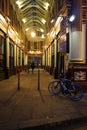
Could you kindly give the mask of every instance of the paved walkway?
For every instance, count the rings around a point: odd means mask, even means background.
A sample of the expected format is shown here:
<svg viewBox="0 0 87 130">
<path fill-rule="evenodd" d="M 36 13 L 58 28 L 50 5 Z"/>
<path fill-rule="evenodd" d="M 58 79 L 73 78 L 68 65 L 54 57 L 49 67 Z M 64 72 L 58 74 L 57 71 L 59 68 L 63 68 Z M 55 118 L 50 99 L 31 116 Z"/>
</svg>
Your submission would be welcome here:
<svg viewBox="0 0 87 130">
<path fill-rule="evenodd" d="M 68 123 L 71 122 L 78 121 L 87 120 L 87 96 L 86 92 L 85 95 L 83 99 L 79 101 L 72 101 L 67 97 L 61 94 L 58 96 L 52 96 L 48 91 L 48 86 L 49 82 L 54 81 L 53 76 L 49 75 L 49 73 L 44 71 L 45 70 L 40 70 L 40 86 L 39 84 L 40 91 L 38 91 L 38 70 L 35 70 L 33 74 L 31 73 L 33 72 L 28 73 L 26 72 L 22 72 L 20 75 L 20 90 L 18 90 L 18 75 L 14 76 L 7 80 L 0 81 L 0 130 L 18 130 L 23 128 L 27 128 L 35 126 L 54 124 L 53 123 L 59 124 L 63 123 L 67 121 Z"/>
</svg>

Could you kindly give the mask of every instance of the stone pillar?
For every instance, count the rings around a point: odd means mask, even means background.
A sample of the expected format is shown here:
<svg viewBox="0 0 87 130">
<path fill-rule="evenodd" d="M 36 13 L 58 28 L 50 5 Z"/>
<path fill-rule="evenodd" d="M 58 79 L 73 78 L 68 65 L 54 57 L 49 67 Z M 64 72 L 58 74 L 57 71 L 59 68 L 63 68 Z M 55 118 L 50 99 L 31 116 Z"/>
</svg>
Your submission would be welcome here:
<svg viewBox="0 0 87 130">
<path fill-rule="evenodd" d="M 55 37 L 54 46 L 54 51 L 55 49 L 54 56 L 54 78 L 57 79 L 57 68 L 56 64 L 57 60 L 56 62 L 57 54 L 57 39 Z"/>
<path fill-rule="evenodd" d="M 83 62 L 82 53 L 82 0 L 73 0 L 72 3 L 72 14 L 73 14 L 77 17 L 75 19 L 71 24 L 71 37 L 70 40 L 71 38 L 70 47 L 70 61 L 75 62 Z"/>
</svg>

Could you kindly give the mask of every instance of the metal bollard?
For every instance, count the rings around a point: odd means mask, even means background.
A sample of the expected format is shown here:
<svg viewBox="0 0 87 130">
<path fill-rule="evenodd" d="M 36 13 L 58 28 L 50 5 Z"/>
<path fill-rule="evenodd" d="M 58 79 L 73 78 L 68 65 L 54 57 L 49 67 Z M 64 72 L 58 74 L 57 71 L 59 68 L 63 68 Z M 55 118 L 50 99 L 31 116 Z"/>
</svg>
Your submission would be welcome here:
<svg viewBox="0 0 87 130">
<path fill-rule="evenodd" d="M 18 69 L 18 90 L 20 90 L 20 71 Z"/>
<path fill-rule="evenodd" d="M 38 90 L 40 90 L 40 71 L 38 67 Z"/>
</svg>

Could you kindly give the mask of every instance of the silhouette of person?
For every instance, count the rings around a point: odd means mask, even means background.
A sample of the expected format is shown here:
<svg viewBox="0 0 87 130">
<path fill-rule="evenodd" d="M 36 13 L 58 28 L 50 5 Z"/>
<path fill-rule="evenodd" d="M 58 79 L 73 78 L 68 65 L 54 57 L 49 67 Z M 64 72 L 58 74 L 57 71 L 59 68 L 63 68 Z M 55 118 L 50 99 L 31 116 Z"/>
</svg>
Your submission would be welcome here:
<svg viewBox="0 0 87 130">
<path fill-rule="evenodd" d="M 33 61 L 31 64 L 32 74 L 34 72 L 35 64 Z"/>
<path fill-rule="evenodd" d="M 27 70 L 28 68 L 28 74 L 30 70 L 31 65 L 30 67 L 30 62 L 28 62 L 28 66 Z"/>
</svg>

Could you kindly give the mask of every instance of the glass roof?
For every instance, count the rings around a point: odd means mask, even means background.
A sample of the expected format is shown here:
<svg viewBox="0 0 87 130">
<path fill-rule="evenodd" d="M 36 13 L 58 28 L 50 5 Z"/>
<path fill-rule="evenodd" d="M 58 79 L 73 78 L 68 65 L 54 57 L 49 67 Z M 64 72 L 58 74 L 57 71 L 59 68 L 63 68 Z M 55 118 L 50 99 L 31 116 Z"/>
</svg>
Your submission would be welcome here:
<svg viewBox="0 0 87 130">
<path fill-rule="evenodd" d="M 55 0 L 11 0 L 12 5 L 13 5 L 16 12 L 18 16 L 20 22 L 22 26 L 24 33 L 26 30 L 26 34 L 30 41 L 30 32 L 34 30 L 34 31 L 38 32 L 38 31 L 42 33 L 42 35 L 44 35 L 45 36 L 47 32 L 46 28 L 48 24 L 50 16 L 49 14 L 49 10 L 52 10 L 53 1 Z M 42 30 L 44 31 L 41 31 Z M 41 41 L 41 38 L 40 39 Z"/>
</svg>

